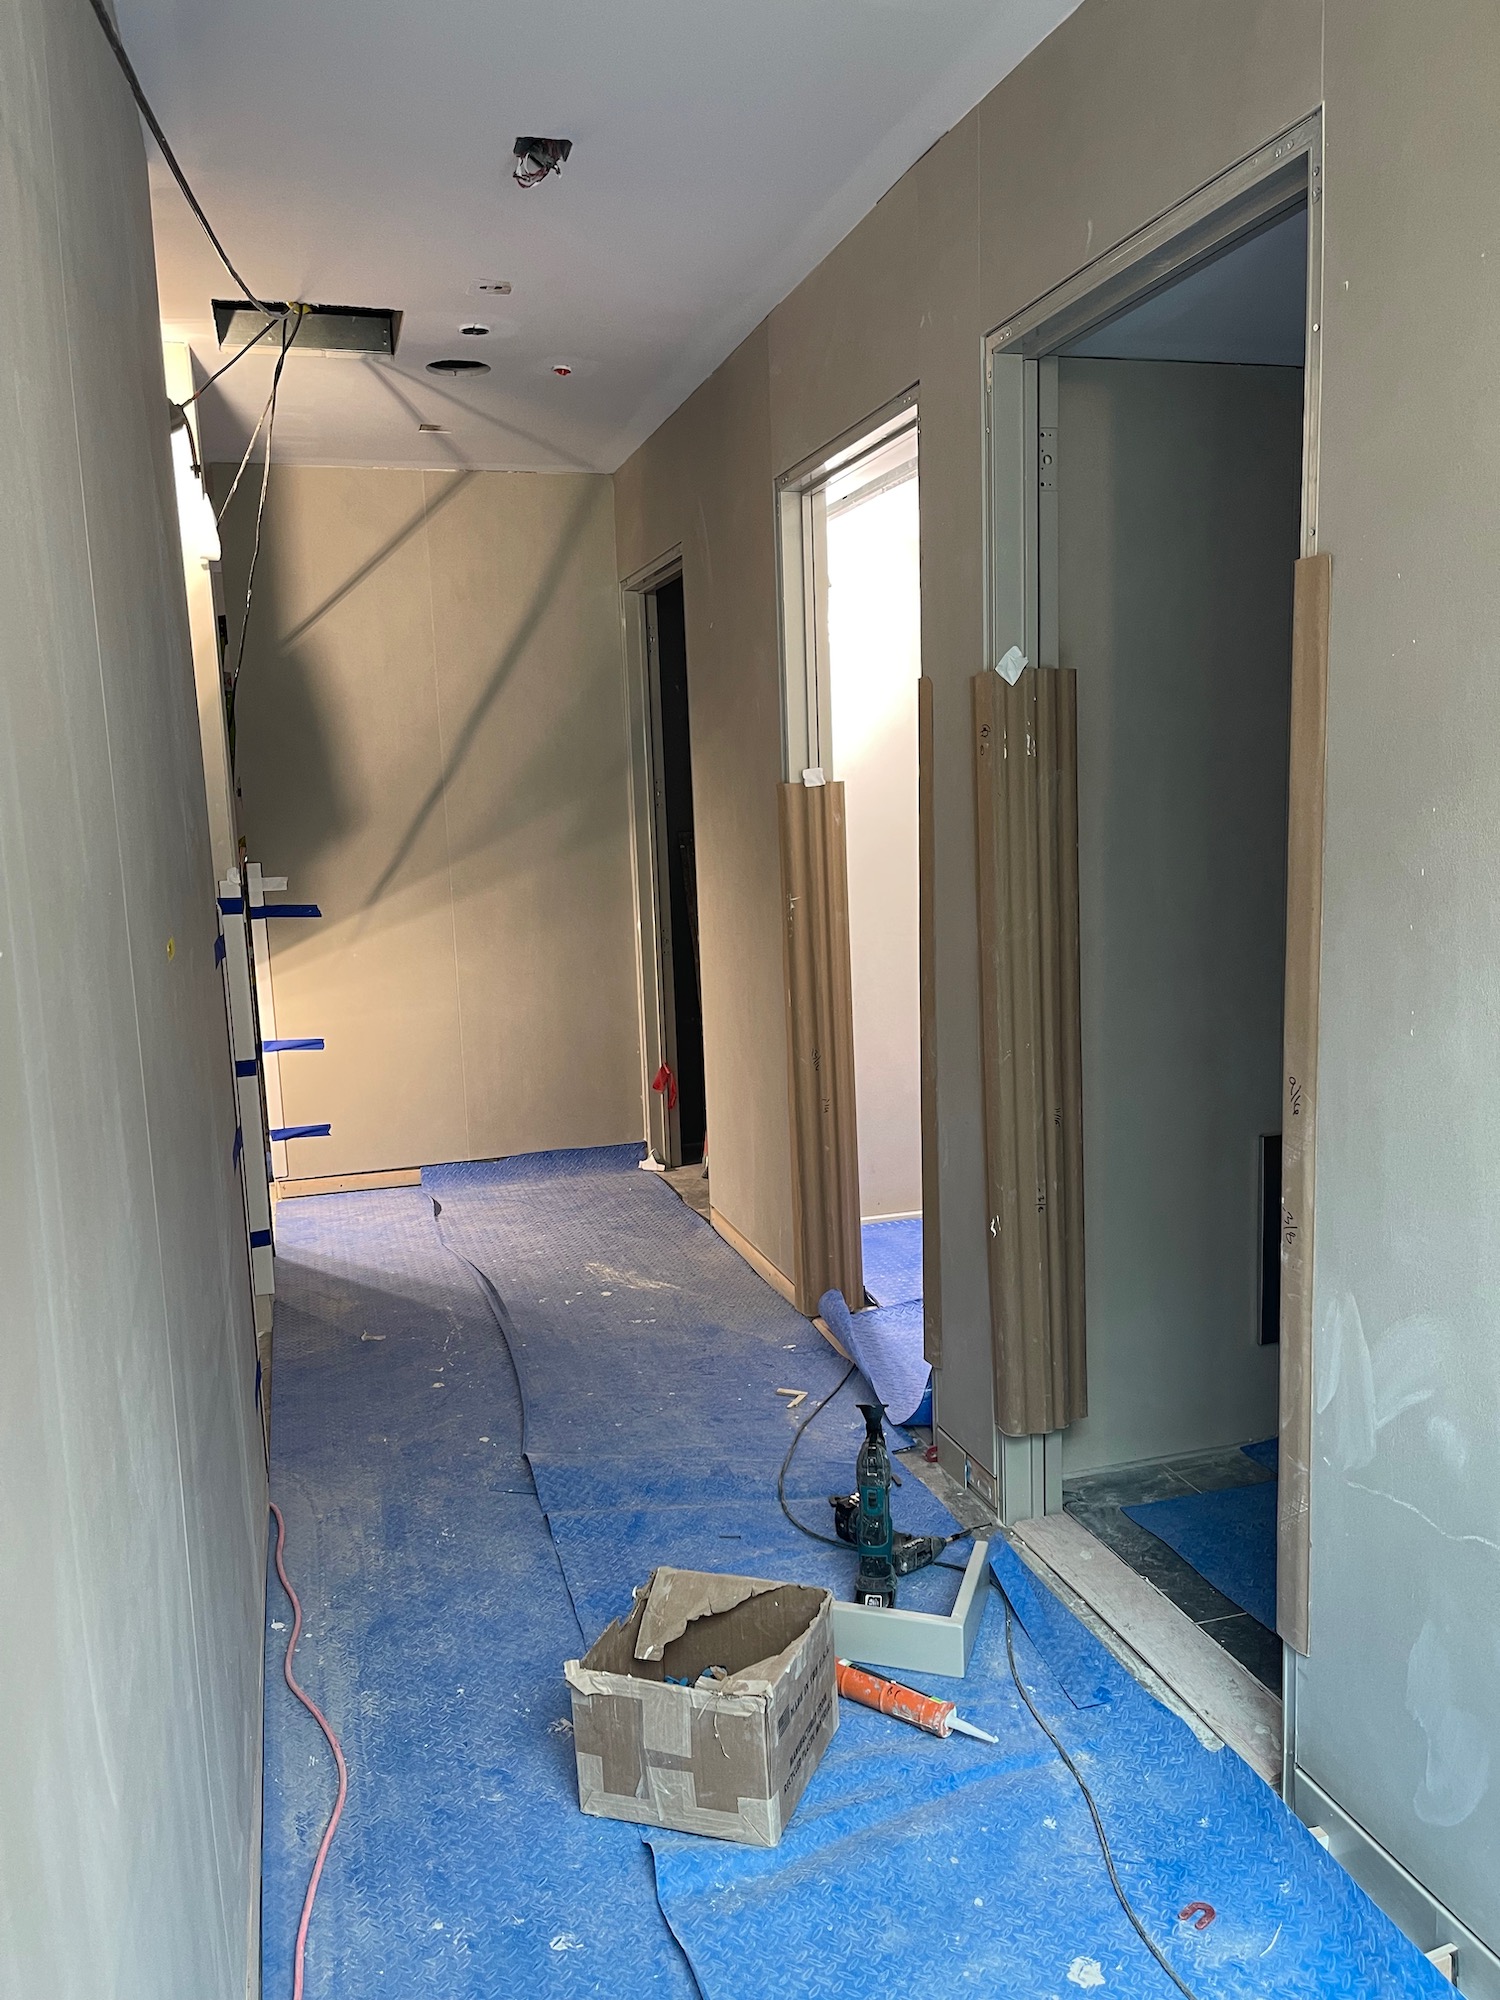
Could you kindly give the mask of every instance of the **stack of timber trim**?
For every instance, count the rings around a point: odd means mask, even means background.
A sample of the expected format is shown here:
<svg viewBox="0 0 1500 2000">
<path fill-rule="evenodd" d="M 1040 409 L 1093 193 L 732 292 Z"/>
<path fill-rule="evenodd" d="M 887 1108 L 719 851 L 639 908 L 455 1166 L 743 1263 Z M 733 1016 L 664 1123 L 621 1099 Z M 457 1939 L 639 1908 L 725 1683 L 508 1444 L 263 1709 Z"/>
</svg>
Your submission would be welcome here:
<svg viewBox="0 0 1500 2000">
<path fill-rule="evenodd" d="M 924 1354 L 931 1366 L 942 1365 L 942 1319 L 941 1315 L 936 1023 L 936 873 L 933 720 L 934 681 L 925 675 L 918 680 L 918 773 L 920 1121 L 923 1235 L 922 1239 Z"/>
<path fill-rule="evenodd" d="M 1300 1654 L 1308 1652 L 1310 1543 L 1308 1509 L 1312 1401 L 1311 1378 L 1316 1089 L 1322 908 L 1328 638 L 1331 588 L 1331 557 L 1322 553 L 1298 561 L 1295 569 L 1289 794 L 1287 919 L 1284 1019 L 1277 1621 L 1279 1635 Z"/>
<path fill-rule="evenodd" d="M 994 672 L 973 679 L 982 1043 L 991 1315 L 997 1423 L 1003 1433 L 1019 1436 L 1055 1431 L 1086 1414 L 1076 732 L 1076 682 L 1072 671 L 1030 669 L 1013 688 Z"/>
<path fill-rule="evenodd" d="M 856 1122 L 844 787 L 838 783 L 810 786 L 792 782 L 779 787 L 791 1134 L 796 1308 L 812 1318 L 824 1290 L 839 1289 L 853 1311 L 864 1304 Z"/>
</svg>

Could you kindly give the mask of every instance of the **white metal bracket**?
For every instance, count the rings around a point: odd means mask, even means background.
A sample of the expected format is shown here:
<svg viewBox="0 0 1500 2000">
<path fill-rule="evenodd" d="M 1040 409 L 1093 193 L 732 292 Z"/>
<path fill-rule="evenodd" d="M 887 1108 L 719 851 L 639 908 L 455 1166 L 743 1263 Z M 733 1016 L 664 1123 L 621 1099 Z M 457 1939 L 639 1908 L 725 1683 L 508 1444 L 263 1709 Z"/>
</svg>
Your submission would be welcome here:
<svg viewBox="0 0 1500 2000">
<path fill-rule="evenodd" d="M 977 1638 L 988 1596 L 988 1540 L 975 1540 L 951 1614 L 943 1615 L 836 1602 L 833 1611 L 833 1639 L 838 1656 L 867 1666 L 953 1678 L 964 1677 Z"/>
</svg>

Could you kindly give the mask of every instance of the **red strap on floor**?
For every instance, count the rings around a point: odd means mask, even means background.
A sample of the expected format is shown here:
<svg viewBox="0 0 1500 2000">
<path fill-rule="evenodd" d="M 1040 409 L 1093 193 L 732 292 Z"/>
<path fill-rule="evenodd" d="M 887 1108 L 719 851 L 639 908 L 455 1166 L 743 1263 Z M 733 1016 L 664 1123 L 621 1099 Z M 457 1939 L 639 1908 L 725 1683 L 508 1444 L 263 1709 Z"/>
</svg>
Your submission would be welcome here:
<svg viewBox="0 0 1500 2000">
<path fill-rule="evenodd" d="M 678 1101 L 678 1087 L 676 1079 L 668 1065 L 662 1063 L 652 1080 L 651 1088 L 655 1091 L 665 1093 L 668 1110 L 675 1108 Z"/>
</svg>

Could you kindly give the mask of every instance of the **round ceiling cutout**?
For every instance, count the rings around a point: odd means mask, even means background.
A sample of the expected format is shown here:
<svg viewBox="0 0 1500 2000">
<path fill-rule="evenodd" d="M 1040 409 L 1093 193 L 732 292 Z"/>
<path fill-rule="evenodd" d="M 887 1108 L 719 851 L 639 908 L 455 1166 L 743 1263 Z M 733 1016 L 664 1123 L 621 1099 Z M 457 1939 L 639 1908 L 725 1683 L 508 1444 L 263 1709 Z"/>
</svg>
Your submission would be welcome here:
<svg viewBox="0 0 1500 2000">
<path fill-rule="evenodd" d="M 481 360 L 465 357 L 446 357 L 433 360 L 425 365 L 429 372 L 452 375 L 473 375 L 490 372 L 490 364 Z"/>
</svg>

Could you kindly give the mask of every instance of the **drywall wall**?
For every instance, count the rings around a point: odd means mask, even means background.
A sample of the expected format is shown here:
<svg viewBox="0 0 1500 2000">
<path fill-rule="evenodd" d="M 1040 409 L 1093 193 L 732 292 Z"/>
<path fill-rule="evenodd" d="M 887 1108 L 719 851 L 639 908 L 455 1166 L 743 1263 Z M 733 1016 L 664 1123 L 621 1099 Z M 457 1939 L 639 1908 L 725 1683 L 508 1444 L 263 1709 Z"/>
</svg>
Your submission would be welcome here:
<svg viewBox="0 0 1500 2000">
<path fill-rule="evenodd" d="M 1500 692 L 1495 658 L 1500 599 L 1493 524 L 1500 515 L 1500 246 L 1495 240 L 1493 134 L 1500 122 L 1500 14 L 1483 0 L 1454 0 L 1435 38 L 1396 0 L 1328 0 L 1328 121 L 1320 544 L 1333 555 L 1316 1199 L 1310 1657 L 1298 1666 L 1298 1760 L 1494 1949 L 1500 1942 L 1500 1575 L 1500 1237 L 1500 1070 L 1496 1063 L 1496 965 L 1500 955 Z"/>
<path fill-rule="evenodd" d="M 1470 1926 L 1500 1944 L 1500 1890 L 1486 1860 L 1500 1845 L 1500 1715 L 1495 1704 L 1500 1402 L 1492 1324 L 1499 1291 L 1500 1101 L 1493 1060 L 1494 881 L 1500 859 L 1493 638 L 1500 616 L 1488 524 L 1500 501 L 1492 387 L 1500 342 L 1490 136 L 1500 116 L 1500 19 L 1486 0 L 1456 0 L 1441 22 L 1399 0 L 1088 1 L 931 152 L 617 475 L 622 574 L 681 540 L 688 602 L 708 607 L 696 669 L 759 728 L 731 776 L 737 810 L 700 832 L 705 934 L 731 940 L 759 995 L 778 970 L 772 804 L 777 647 L 771 481 L 916 383 L 920 383 L 924 671 L 934 679 L 937 1109 L 944 1334 L 938 1417 L 981 1462 L 993 1452 L 979 1094 L 968 678 L 984 665 L 983 342 L 987 332 L 1323 103 L 1327 136 L 1320 544 L 1334 559 L 1316 1245 L 1318 1416 L 1312 1477 L 1312 1656 L 1298 1668 L 1297 1752 L 1313 1775 Z M 763 1251 L 785 1238 L 784 1029 L 779 1005 L 746 1006 L 720 986 L 706 994 L 709 1043 L 734 1054 L 744 1086 L 724 1083 L 714 1165 L 732 1179 L 735 1218 Z"/>
<path fill-rule="evenodd" d="M 784 776 L 766 332 L 754 333 L 615 475 L 619 573 L 625 578 L 679 549 L 682 553 L 692 745 L 706 1092 L 713 1208 L 785 1277 L 793 1273 L 786 1031 L 776 787 Z"/>
<path fill-rule="evenodd" d="M 601 476 L 273 468 L 252 621 L 237 703 L 237 779 L 248 852 L 324 918 L 271 925 L 277 1035 L 323 1037 L 326 1049 L 281 1058 L 285 1122 L 331 1124 L 329 1136 L 288 1142 L 291 1178 L 626 1141 L 642 1136 L 641 1086 L 620 622 L 610 482 Z M 226 593 L 240 602 L 254 509 L 238 498 L 224 521 Z"/>
<path fill-rule="evenodd" d="M 265 1497 L 255 1401 L 255 1346 L 242 1220 L 202 768 L 167 428 L 143 145 L 136 112 L 88 9 L 17 0 L 0 10 L 0 464 L 0 1035 L 0 1484 L 0 1590 L 8 1607 L 0 1668 L 0 1992 L 73 2000 L 244 2000 L 255 1954 Z"/>
<path fill-rule="evenodd" d="M 863 1219 L 919 1214 L 922 1206 L 918 919 L 917 684 L 921 671 L 918 487 L 914 462 L 903 482 L 830 513 L 827 525 L 827 616 L 832 736 L 831 775 L 844 784 L 860 1204 Z"/>
<path fill-rule="evenodd" d="M 1292 574 L 1300 543 L 1302 370 L 1143 361 L 1063 360 L 1058 366 L 1059 664 L 1077 671 L 1079 850 L 1089 1415 L 1064 1434 L 1064 1470 L 1073 1472 L 1266 1437 L 1277 1429 L 1277 1348 L 1259 1345 L 1259 1135 L 1280 1130 Z"/>
</svg>

